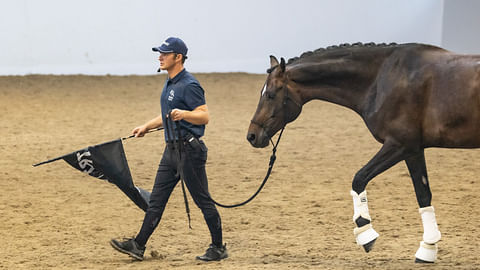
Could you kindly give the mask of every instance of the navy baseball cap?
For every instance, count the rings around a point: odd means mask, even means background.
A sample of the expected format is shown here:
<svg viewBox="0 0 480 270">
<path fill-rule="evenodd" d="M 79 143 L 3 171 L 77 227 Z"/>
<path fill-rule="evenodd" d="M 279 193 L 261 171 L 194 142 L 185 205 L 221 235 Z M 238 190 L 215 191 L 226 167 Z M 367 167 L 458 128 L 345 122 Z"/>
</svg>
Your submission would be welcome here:
<svg viewBox="0 0 480 270">
<path fill-rule="evenodd" d="M 156 51 L 162 53 L 172 53 L 172 52 L 180 54 L 186 56 L 187 54 L 188 49 L 186 45 L 180 38 L 174 37 L 168 37 L 160 46 L 152 48 L 153 51 Z"/>
</svg>

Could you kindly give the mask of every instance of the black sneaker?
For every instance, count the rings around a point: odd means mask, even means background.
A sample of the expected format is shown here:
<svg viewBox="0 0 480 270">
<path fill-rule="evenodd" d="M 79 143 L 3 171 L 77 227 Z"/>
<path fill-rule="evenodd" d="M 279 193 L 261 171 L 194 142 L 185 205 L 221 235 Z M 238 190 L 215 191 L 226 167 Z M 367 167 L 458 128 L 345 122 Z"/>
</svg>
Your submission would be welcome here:
<svg viewBox="0 0 480 270">
<path fill-rule="evenodd" d="M 131 239 L 123 239 L 127 241 L 125 241 L 121 242 L 114 239 L 113 238 L 110 242 L 113 248 L 134 258 L 137 260 L 143 261 L 144 257 L 145 247 L 140 247 L 137 243 L 134 238 L 129 238 Z"/>
<path fill-rule="evenodd" d="M 218 261 L 224 259 L 228 257 L 227 249 L 226 248 L 226 244 L 221 247 L 220 248 L 213 244 L 210 244 L 209 248 L 207 249 L 205 254 L 201 256 L 197 256 L 196 259 L 204 261 Z"/>
</svg>

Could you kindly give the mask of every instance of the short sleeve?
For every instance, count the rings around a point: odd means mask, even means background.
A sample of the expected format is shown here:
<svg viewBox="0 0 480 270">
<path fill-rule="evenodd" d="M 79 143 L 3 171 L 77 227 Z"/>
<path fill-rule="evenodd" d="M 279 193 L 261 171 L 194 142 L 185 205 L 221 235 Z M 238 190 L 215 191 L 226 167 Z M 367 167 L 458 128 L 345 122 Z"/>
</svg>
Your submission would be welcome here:
<svg viewBox="0 0 480 270">
<path fill-rule="evenodd" d="M 206 104 L 204 91 L 202 87 L 199 84 L 195 83 L 191 83 L 185 86 L 184 98 L 184 101 L 187 107 L 191 110 L 193 110 L 198 107 Z"/>
</svg>

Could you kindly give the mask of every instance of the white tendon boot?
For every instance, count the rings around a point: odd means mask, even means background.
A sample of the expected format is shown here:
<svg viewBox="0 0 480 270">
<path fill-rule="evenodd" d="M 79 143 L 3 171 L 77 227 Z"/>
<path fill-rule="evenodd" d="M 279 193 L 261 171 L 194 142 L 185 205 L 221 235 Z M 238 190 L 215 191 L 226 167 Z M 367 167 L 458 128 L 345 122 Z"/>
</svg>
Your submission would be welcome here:
<svg viewBox="0 0 480 270">
<path fill-rule="evenodd" d="M 436 260 L 437 256 L 438 248 L 436 243 L 441 239 L 441 234 L 438 227 L 433 206 L 421 208 L 420 207 L 419 212 L 421 215 L 424 231 L 423 237 L 423 241 L 420 242 L 420 246 L 415 255 L 416 259 L 415 262 L 426 263 L 432 263 Z"/>
<path fill-rule="evenodd" d="M 372 248 L 375 241 L 379 235 L 372 227 L 371 222 L 361 227 L 354 228 L 354 236 L 355 234 L 357 244 L 363 246 L 366 252 L 369 252 Z M 366 190 L 358 194 L 353 190 L 350 192 L 353 198 L 354 210 L 353 221 L 356 225 L 356 220 L 360 217 L 369 221 L 371 221 L 371 218 L 369 214 L 368 206 L 368 202 L 366 192 Z"/>
</svg>

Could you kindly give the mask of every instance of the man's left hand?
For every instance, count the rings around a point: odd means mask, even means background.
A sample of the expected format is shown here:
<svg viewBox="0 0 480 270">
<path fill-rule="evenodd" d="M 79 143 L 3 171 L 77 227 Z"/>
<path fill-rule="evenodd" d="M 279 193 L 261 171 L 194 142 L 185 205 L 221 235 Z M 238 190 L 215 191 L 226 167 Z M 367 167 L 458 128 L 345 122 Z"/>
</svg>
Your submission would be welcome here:
<svg viewBox="0 0 480 270">
<path fill-rule="evenodd" d="M 177 109 L 173 109 L 171 112 L 171 116 L 173 121 L 179 121 L 184 119 L 186 111 L 184 110 Z"/>
</svg>

